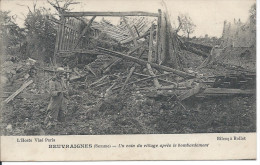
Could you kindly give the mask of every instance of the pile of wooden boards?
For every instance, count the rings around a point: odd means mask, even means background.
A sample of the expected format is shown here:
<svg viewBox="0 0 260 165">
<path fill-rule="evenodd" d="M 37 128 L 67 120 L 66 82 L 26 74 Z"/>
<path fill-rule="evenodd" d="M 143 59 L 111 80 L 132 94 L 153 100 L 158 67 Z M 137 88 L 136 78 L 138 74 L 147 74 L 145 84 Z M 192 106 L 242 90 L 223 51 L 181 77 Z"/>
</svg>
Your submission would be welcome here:
<svg viewBox="0 0 260 165">
<path fill-rule="evenodd" d="M 159 9 L 157 13 L 141 12 L 71 12 L 61 13 L 61 23 L 58 30 L 56 49 L 56 54 L 65 53 L 72 55 L 77 52 L 85 55 L 94 54 L 100 57 L 100 55 L 109 57 L 109 60 L 103 60 L 98 58 L 92 63 L 86 65 L 87 69 L 97 77 L 96 68 L 100 68 L 100 74 L 106 74 L 114 66 L 125 60 L 131 63 L 128 67 L 128 74 L 124 76 L 124 82 L 121 84 L 114 85 L 108 89 L 113 90 L 120 89 L 121 93 L 129 85 L 149 80 L 152 80 L 155 88 L 159 90 L 174 89 L 178 90 L 182 88 L 177 81 L 165 79 L 165 75 L 173 75 L 177 79 L 181 79 L 183 84 L 191 79 L 194 80 L 194 84 L 186 86 L 187 90 L 179 96 L 180 102 L 195 95 L 202 96 L 236 94 L 251 94 L 252 92 L 239 89 L 230 89 L 226 90 L 221 88 L 214 88 L 214 86 L 205 86 L 194 72 L 188 72 L 184 71 L 180 58 L 182 49 L 195 53 L 204 57 L 209 57 L 212 47 L 190 42 L 183 42 L 173 28 L 167 10 L 163 11 Z M 72 46 L 68 46 L 70 38 L 75 39 L 75 32 L 66 31 L 67 24 L 73 23 L 70 19 L 77 20 L 81 20 L 82 24 L 81 30 L 77 30 L 76 40 Z M 120 25 L 114 25 L 104 19 L 99 22 L 95 21 L 95 17 L 120 17 Z M 90 45 L 96 42 L 103 42 L 111 43 L 109 48 L 96 45 Z M 148 71 L 146 74 L 136 72 L 136 69 L 139 64 Z M 89 85 L 89 87 L 94 86 L 105 79 L 106 75 Z M 131 75 L 143 76 L 143 78 L 131 82 Z M 101 38 L 102 41 L 98 40 L 102 33 L 110 37 Z M 118 45 L 112 44 L 112 40 L 117 42 Z M 86 17 L 93 17 L 88 21 Z M 167 85 L 162 85 L 162 82 L 169 84 Z M 88 41 L 84 44 L 83 40 Z M 123 47 L 127 49 L 122 50 Z"/>
</svg>

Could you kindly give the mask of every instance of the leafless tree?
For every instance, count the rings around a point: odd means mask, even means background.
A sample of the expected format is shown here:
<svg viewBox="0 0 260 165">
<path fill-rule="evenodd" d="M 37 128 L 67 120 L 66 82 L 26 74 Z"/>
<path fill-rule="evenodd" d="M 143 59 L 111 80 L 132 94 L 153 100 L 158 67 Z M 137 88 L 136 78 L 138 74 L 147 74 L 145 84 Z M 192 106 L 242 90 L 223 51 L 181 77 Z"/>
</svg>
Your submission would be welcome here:
<svg viewBox="0 0 260 165">
<path fill-rule="evenodd" d="M 64 12 L 72 10 L 68 8 L 70 7 L 70 6 L 75 4 L 79 4 L 79 2 L 75 2 L 74 0 L 47 0 L 49 4 L 53 6 L 59 13 L 63 13 Z"/>
<path fill-rule="evenodd" d="M 187 14 L 181 14 L 178 16 L 179 26 L 177 29 L 177 33 L 180 30 L 182 30 L 185 35 L 186 33 L 188 39 L 190 37 L 190 33 L 191 35 L 194 31 L 196 27 L 196 26 L 193 22 L 189 15 Z"/>
</svg>

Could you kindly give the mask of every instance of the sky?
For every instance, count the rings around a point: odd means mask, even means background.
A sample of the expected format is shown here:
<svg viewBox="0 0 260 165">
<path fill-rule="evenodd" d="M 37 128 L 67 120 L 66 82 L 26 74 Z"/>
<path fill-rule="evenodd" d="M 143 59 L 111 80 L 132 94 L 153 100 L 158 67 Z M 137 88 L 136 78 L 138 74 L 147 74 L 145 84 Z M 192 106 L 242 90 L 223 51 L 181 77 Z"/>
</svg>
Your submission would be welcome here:
<svg viewBox="0 0 260 165">
<path fill-rule="evenodd" d="M 166 4 L 168 11 L 170 15 L 171 21 L 177 25 L 177 16 L 181 13 L 188 14 L 191 18 L 196 26 L 194 33 L 190 36 L 198 36 L 196 37 L 204 36 L 207 34 L 212 37 L 221 37 L 223 29 L 223 24 L 225 20 L 230 21 L 236 20 L 240 19 L 242 22 L 246 22 L 249 16 L 249 10 L 251 6 L 255 3 L 255 0 L 164 0 Z M 72 11 L 139 11 L 156 12 L 160 9 L 164 9 L 161 0 L 74 0 L 81 3 L 72 6 Z M 15 15 L 17 24 L 22 27 L 25 17 L 28 12 L 27 5 L 32 9 L 34 0 L 1 0 L 1 10 L 6 11 L 11 11 L 11 15 Z M 37 0 L 37 7 L 43 7 L 50 8 L 52 12 L 56 11 L 47 3 L 47 0 Z M 110 20 L 114 22 L 118 21 L 117 17 Z"/>
</svg>

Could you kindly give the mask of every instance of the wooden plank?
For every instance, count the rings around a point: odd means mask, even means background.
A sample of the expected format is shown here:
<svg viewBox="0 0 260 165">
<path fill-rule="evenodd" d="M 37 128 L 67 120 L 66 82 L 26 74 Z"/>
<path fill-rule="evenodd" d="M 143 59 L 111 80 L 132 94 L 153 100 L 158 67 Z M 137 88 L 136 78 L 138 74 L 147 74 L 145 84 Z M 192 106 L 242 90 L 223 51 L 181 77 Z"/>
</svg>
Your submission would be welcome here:
<svg viewBox="0 0 260 165">
<path fill-rule="evenodd" d="M 69 81 L 74 81 L 78 80 L 87 76 L 87 74 L 82 74 L 84 75 L 79 75 L 71 77 L 70 77 Z"/>
<path fill-rule="evenodd" d="M 64 42 L 63 40 L 64 44 L 64 48 L 62 49 L 67 50 L 69 49 L 67 49 L 68 45 L 68 29 L 64 24 Z M 66 19 L 66 24 L 70 23 L 69 22 L 69 19 Z"/>
<path fill-rule="evenodd" d="M 135 66 L 133 66 L 130 70 L 130 71 L 122 87 L 120 91 L 120 93 L 122 93 L 126 85 L 130 79 L 135 69 Z"/>
<path fill-rule="evenodd" d="M 86 65 L 85 68 L 89 71 L 96 77 L 97 77 L 96 73 L 94 72 L 90 66 Z"/>
<path fill-rule="evenodd" d="M 69 27 L 68 29 L 68 36 L 69 34 L 68 41 L 68 50 L 71 50 L 72 48 L 72 42 L 73 32 Z M 72 19 L 70 19 L 69 23 L 70 21 L 70 26 L 72 23 Z"/>
<path fill-rule="evenodd" d="M 123 60 L 121 58 L 117 58 L 113 61 L 111 61 L 111 62 L 107 67 L 103 69 L 105 71 L 102 73 L 108 73 L 106 72 L 110 71 L 111 68 L 113 68 L 111 67 L 117 64 Z M 129 51 L 128 54 L 129 55 L 133 54 L 135 52 L 140 49 L 143 45 L 140 45 L 136 47 Z"/>
<path fill-rule="evenodd" d="M 161 21 L 160 36 L 160 42 L 161 46 L 160 47 L 161 51 L 160 49 L 161 54 L 159 56 L 160 58 L 158 60 L 159 63 L 161 63 L 165 61 L 166 53 L 167 49 L 166 51 L 167 48 L 166 43 L 167 45 L 166 40 L 166 21 L 165 14 L 162 14 Z"/>
<path fill-rule="evenodd" d="M 246 89 L 248 90 L 237 89 L 221 88 L 206 88 L 200 95 L 201 96 L 205 95 L 204 96 L 208 95 L 206 96 L 213 95 L 241 95 L 239 94 L 244 95 L 251 95 L 256 93 L 256 90 L 254 89 Z"/>
<path fill-rule="evenodd" d="M 109 55 L 121 58 L 132 61 L 141 65 L 145 65 L 148 63 L 153 67 L 157 69 L 160 69 L 168 72 L 172 72 L 180 76 L 188 78 L 195 78 L 195 76 L 191 74 L 187 73 L 186 72 L 171 68 L 166 66 L 160 65 L 139 59 L 135 57 L 130 56 L 123 54 L 124 53 L 114 51 L 99 47 L 97 47 L 97 50 L 105 55 Z"/>
<path fill-rule="evenodd" d="M 21 93 L 14 98 L 18 99 L 29 98 L 37 97 L 41 96 L 42 97 L 47 94 L 41 94 L 27 93 Z M 1 96 L 0 97 L 3 98 L 7 98 L 12 94 L 14 93 L 12 92 L 3 92 Z"/>
<path fill-rule="evenodd" d="M 57 72 L 57 70 L 53 70 L 48 68 L 38 68 L 38 69 L 48 72 Z M 71 73 L 71 71 L 67 71 L 65 70 L 62 72 Z"/>
<path fill-rule="evenodd" d="M 75 40 L 75 35 L 77 31 L 73 31 L 72 29 L 72 33 L 71 36 L 72 34 L 72 39 L 71 43 L 72 47 L 73 47 Z M 75 26 L 75 19 L 73 19 L 72 22 L 72 26 Z"/>
<path fill-rule="evenodd" d="M 201 91 L 202 86 L 200 84 L 196 86 L 188 91 L 182 95 L 177 98 L 181 101 L 182 101 L 193 96 L 197 94 Z"/>
<path fill-rule="evenodd" d="M 123 37 L 121 38 L 125 37 L 129 37 L 124 35 L 126 35 L 126 34 L 122 32 L 118 32 L 118 31 L 112 28 L 108 28 L 104 26 L 100 25 L 96 26 L 97 25 L 95 25 L 91 26 L 92 29 L 96 29 L 102 32 L 111 33 L 109 34 L 113 35 L 120 37 Z"/>
<path fill-rule="evenodd" d="M 5 104 L 7 104 L 12 100 L 20 93 L 27 87 L 32 83 L 33 83 L 33 80 L 29 80 L 31 81 L 26 82 L 15 92 L 5 100 L 2 102 Z"/>
<path fill-rule="evenodd" d="M 156 78 L 159 80 L 163 82 L 169 83 L 175 85 L 175 88 L 178 84 L 175 82 L 174 82 L 166 80 L 160 78 Z M 151 76 L 143 74 L 135 72 L 133 74 L 135 75 L 147 77 L 149 77 Z"/>
<path fill-rule="evenodd" d="M 56 57 L 58 53 L 60 46 L 59 48 L 60 44 L 61 32 L 62 32 L 61 29 L 62 29 L 62 25 L 59 25 L 57 30 L 57 34 L 55 44 L 55 48 L 53 58 L 52 62 L 53 60 L 54 65 L 56 65 L 56 59 L 57 61 Z"/>
<path fill-rule="evenodd" d="M 176 41 L 175 43 L 173 35 L 175 32 L 172 27 L 170 19 L 170 16 L 167 7 L 166 3 L 163 0 L 162 5 L 164 6 L 165 10 L 164 9 L 164 14 L 166 22 L 166 34 L 167 48 L 170 48 L 166 50 L 166 54 L 164 55 L 168 56 L 164 59 L 167 60 L 171 60 L 173 62 L 174 66 L 174 68 L 178 69 L 180 68 L 179 65 L 178 52 L 176 48 Z"/>
<path fill-rule="evenodd" d="M 64 29 L 64 42 L 63 40 L 64 44 L 64 50 L 69 50 L 67 49 L 68 45 L 68 30 L 66 26 Z"/>
<path fill-rule="evenodd" d="M 112 61 L 106 68 L 105 67 L 103 73 L 106 73 L 111 70 L 112 67 L 122 61 L 122 59 L 121 58 L 117 58 L 117 59 L 114 60 L 116 61 Z"/>
<path fill-rule="evenodd" d="M 160 34 L 161 22 L 161 11 L 159 8 L 158 13 L 157 25 L 156 32 L 156 44 L 155 55 L 155 59 L 154 60 L 158 62 L 158 55 L 160 54 L 159 49 Z"/>
<path fill-rule="evenodd" d="M 149 43 L 148 56 L 148 61 L 150 62 L 154 61 L 152 60 L 153 48 L 153 36 L 154 28 L 154 24 L 152 24 L 150 31 Z"/>
<path fill-rule="evenodd" d="M 58 50 L 65 50 L 63 49 L 64 45 L 63 43 L 64 37 L 64 30 L 66 21 L 64 17 L 61 17 L 62 25 L 61 30 L 61 34 L 60 38 L 61 36 L 60 40 L 60 44 L 59 48 L 61 48 Z"/>
<path fill-rule="evenodd" d="M 66 12 L 62 14 L 65 17 L 75 17 L 92 16 L 107 16 L 112 17 L 116 16 L 116 17 L 120 16 L 118 17 L 125 16 L 143 16 L 158 17 L 158 13 L 145 12 L 141 11 L 133 11 L 129 12 Z"/>
<path fill-rule="evenodd" d="M 183 49 L 193 53 L 197 55 L 199 55 L 206 58 L 210 55 L 209 54 L 202 51 L 191 46 L 184 44 Z"/>
<path fill-rule="evenodd" d="M 165 14 L 166 22 L 166 27 L 167 25 L 166 30 L 168 32 L 166 32 L 168 40 L 166 41 L 168 41 L 167 45 L 169 49 L 167 53 L 165 54 L 167 55 L 166 60 L 171 60 L 172 63 L 173 61 L 174 68 L 179 69 L 180 67 L 179 68 L 178 50 L 176 49 L 177 45 L 175 40 L 174 42 L 174 35 L 173 37 L 174 31 L 171 25 L 168 11 L 166 8 Z"/>
<path fill-rule="evenodd" d="M 90 87 L 97 84 L 109 76 L 106 75 L 96 81 L 90 84 L 88 87 Z"/>
<path fill-rule="evenodd" d="M 150 34 L 149 47 L 148 58 L 148 62 L 153 62 L 152 61 L 153 45 L 153 36 L 154 26 L 153 23 L 150 30 Z M 148 63 L 146 65 L 149 73 L 151 76 L 155 76 L 155 75 L 150 64 Z M 157 78 L 154 78 L 153 81 L 156 88 L 159 88 L 161 85 L 160 86 L 159 82 Z"/>
<path fill-rule="evenodd" d="M 153 76 L 148 77 L 141 79 L 139 79 L 139 80 L 128 83 L 125 85 L 129 85 L 137 83 L 144 81 L 146 81 L 152 79 L 156 77 L 159 77 L 171 74 L 173 73 L 166 73 L 164 74 Z M 121 86 L 117 86 L 119 87 L 114 87 L 113 90 L 115 90 L 123 87 Z"/>
<path fill-rule="evenodd" d="M 135 38 L 134 32 L 132 30 L 130 26 L 125 18 L 126 17 L 122 17 L 129 31 L 134 42 L 134 45 L 137 46 L 138 46 L 137 40 Z"/>
<path fill-rule="evenodd" d="M 134 28 L 138 36 L 139 38 L 140 36 L 140 34 L 136 26 L 134 24 Z"/>
<path fill-rule="evenodd" d="M 73 51 L 68 50 L 64 50 L 59 52 L 58 55 L 58 57 L 65 58 L 70 57 L 75 55 L 75 53 L 79 53 L 91 55 L 96 55 L 100 54 L 100 53 L 94 50 L 81 49 L 77 49 L 75 50 L 71 50 Z"/>
<path fill-rule="evenodd" d="M 92 23 L 96 17 L 97 16 L 93 16 L 87 25 L 83 30 L 77 41 L 75 46 L 74 47 L 75 50 L 78 45 L 80 41 L 87 31 L 89 30 Z"/>
<path fill-rule="evenodd" d="M 96 38 L 95 39 L 93 35 L 93 38 L 92 36 L 89 38 L 97 42 L 102 43 L 108 44 L 112 46 L 118 47 L 118 43 L 110 42 L 109 40 L 105 40 Z M 121 44 L 121 48 L 126 49 L 130 48 L 128 47 L 130 46 L 122 46 Z"/>
<path fill-rule="evenodd" d="M 106 24 L 108 23 L 101 22 L 101 23 L 94 25 L 91 27 L 96 27 L 105 29 L 106 30 L 114 32 L 121 35 L 126 35 L 125 31 L 124 30 L 117 27 L 118 26 L 113 26 Z"/>
<path fill-rule="evenodd" d="M 65 28 L 66 27 L 74 31 L 78 31 L 75 27 L 69 24 L 65 24 Z M 60 25 L 62 25 L 62 22 L 58 20 L 50 19 L 49 20 L 54 22 Z"/>
<path fill-rule="evenodd" d="M 138 47 L 138 44 L 136 38 L 135 40 L 135 36 L 130 26 L 124 16 L 123 19 L 125 23 L 126 24 L 129 31 L 134 42 L 135 47 Z M 133 73 L 135 69 L 135 66 L 134 66 L 132 67 L 131 67 L 130 71 L 122 87 L 120 91 L 120 93 L 122 93 L 125 87 Z"/>
<path fill-rule="evenodd" d="M 70 40 L 71 35 L 70 30 L 71 29 L 66 27 L 67 39 L 66 46 L 66 50 L 70 50 L 71 43 Z M 68 23 L 69 25 L 71 21 L 71 20 L 69 18 Z"/>
<path fill-rule="evenodd" d="M 144 47 L 144 44 L 142 44 L 140 45 L 135 47 L 126 54 L 130 55 L 132 54 L 141 48 Z"/>
<path fill-rule="evenodd" d="M 124 36 L 111 32 L 112 31 L 101 30 L 102 32 L 107 34 L 113 38 L 114 38 L 121 41 L 122 40 L 124 40 L 128 38 L 129 37 Z"/>
</svg>

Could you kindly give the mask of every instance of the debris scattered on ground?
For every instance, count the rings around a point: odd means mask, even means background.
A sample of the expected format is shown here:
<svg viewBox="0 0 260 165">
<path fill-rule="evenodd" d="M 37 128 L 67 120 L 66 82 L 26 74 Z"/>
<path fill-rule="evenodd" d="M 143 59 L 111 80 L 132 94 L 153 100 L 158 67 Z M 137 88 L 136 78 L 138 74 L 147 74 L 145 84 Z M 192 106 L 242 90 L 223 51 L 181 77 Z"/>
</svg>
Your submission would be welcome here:
<svg viewBox="0 0 260 165">
<path fill-rule="evenodd" d="M 68 23 L 58 25 L 62 35 L 57 42 L 57 65 L 38 65 L 37 61 L 30 58 L 26 61 L 5 61 L 2 66 L 1 84 L 4 84 L 4 89 L 1 119 L 4 124 L 0 126 L 4 135 L 61 135 L 69 134 L 73 135 L 90 134 L 141 134 L 172 133 L 251 132 L 256 131 L 255 60 L 255 51 L 251 48 L 219 48 L 201 43 L 185 41 L 181 37 L 174 33 L 169 21 L 168 14 L 159 10 L 158 13 L 139 13 L 135 16 L 129 16 L 124 12 L 118 14 L 111 12 L 106 14 L 121 17 L 122 21 L 120 25 L 113 25 L 103 20 L 99 22 L 94 21 L 96 16 L 89 20 L 81 20 L 84 13 L 63 13 Z M 54 127 L 46 128 L 44 124 L 44 120 L 47 114 L 47 107 L 49 100 L 48 82 L 55 76 L 58 65 L 64 68 L 63 72 L 68 75 L 70 92 L 67 101 L 67 110 L 65 121 L 59 122 Z M 79 31 L 79 26 L 84 26 L 83 30 Z M 77 30 L 71 29 L 72 24 Z"/>
</svg>

